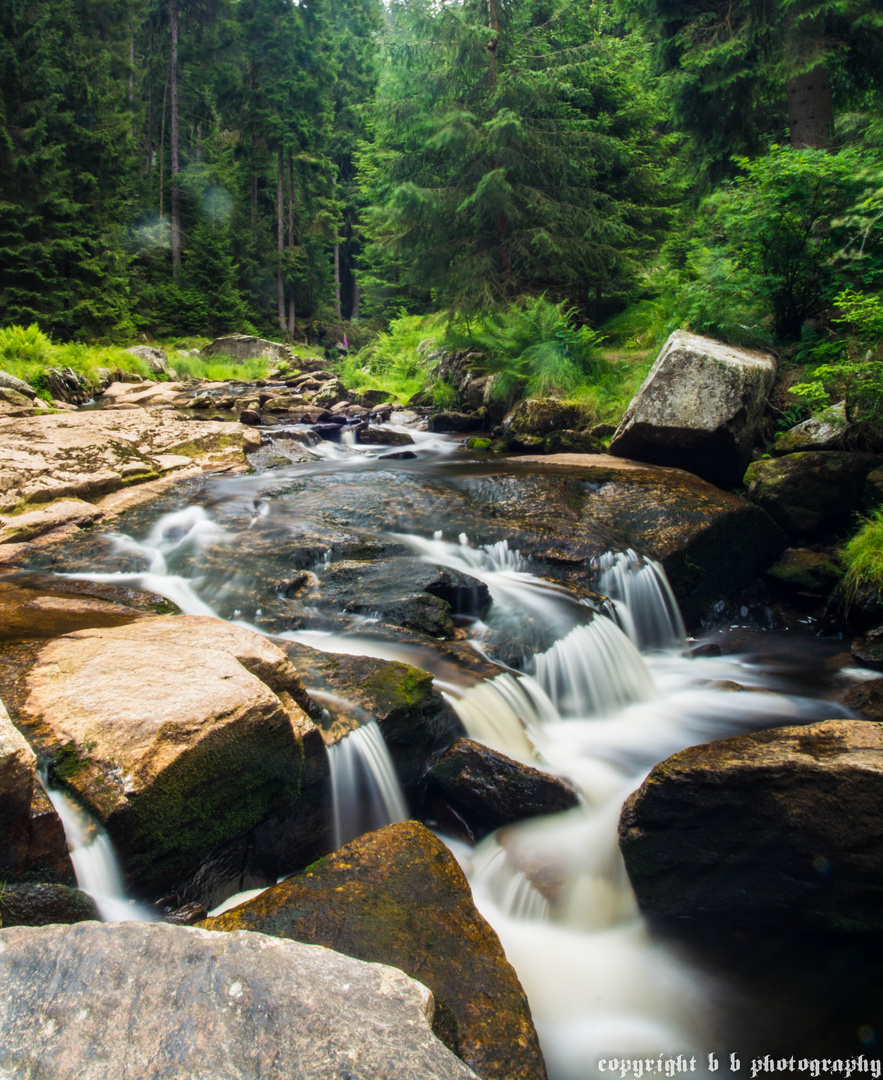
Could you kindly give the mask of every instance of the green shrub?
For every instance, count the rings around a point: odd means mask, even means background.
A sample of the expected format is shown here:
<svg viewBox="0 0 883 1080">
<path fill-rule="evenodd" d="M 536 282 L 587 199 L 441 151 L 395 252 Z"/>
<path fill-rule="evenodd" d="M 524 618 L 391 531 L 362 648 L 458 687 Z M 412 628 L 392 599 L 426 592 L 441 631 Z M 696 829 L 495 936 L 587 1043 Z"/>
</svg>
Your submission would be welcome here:
<svg viewBox="0 0 883 1080">
<path fill-rule="evenodd" d="M 380 333 L 366 346 L 342 358 L 338 364 L 338 375 L 347 387 L 358 392 L 368 389 L 380 389 L 388 391 L 394 401 L 405 401 L 427 387 L 429 366 L 428 355 L 442 335 L 443 315 L 427 316 L 402 315 L 390 322 L 388 330 Z"/>
<path fill-rule="evenodd" d="M 851 603 L 858 591 L 875 593 L 879 599 L 883 593 L 883 506 L 872 513 L 863 523 L 857 532 L 841 551 L 841 559 L 846 570 L 842 584 L 842 590 L 847 603 Z"/>
</svg>

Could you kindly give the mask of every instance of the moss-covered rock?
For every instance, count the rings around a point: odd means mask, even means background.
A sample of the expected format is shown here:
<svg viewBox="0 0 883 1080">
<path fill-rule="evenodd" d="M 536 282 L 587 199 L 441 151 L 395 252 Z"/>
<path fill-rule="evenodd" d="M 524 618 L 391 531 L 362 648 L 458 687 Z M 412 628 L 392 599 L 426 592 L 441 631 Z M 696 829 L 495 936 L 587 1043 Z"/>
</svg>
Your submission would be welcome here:
<svg viewBox="0 0 883 1080">
<path fill-rule="evenodd" d="M 777 457 L 792 453 L 814 450 L 847 450 L 846 439 L 849 426 L 846 416 L 845 402 L 840 402 L 777 436 L 771 448 L 771 453 Z"/>
<path fill-rule="evenodd" d="M 782 556 L 767 572 L 767 576 L 783 589 L 794 594 L 823 597 L 830 595 L 837 585 L 842 575 L 842 569 L 836 558 L 826 553 L 797 548 L 788 548 Z"/>
<path fill-rule="evenodd" d="M 61 884 L 41 883 L 35 882 L 0 885 L 0 927 L 21 926 L 40 926 L 52 924 L 66 924 L 99 919 L 98 910 L 94 900 L 84 892 Z"/>
<path fill-rule="evenodd" d="M 360 959 L 392 965 L 420 980 L 432 990 L 438 1007 L 436 1033 L 484 1080 L 543 1080 L 546 1074 L 525 995 L 495 933 L 474 907 L 469 886 L 454 857 L 426 828 L 412 821 L 369 833 L 243 905 L 200 925 L 219 931 L 249 930 L 324 946 Z"/>
<path fill-rule="evenodd" d="M 502 421 L 506 436 L 511 443 L 527 447 L 531 444 L 525 442 L 525 437 L 544 437 L 559 431 L 577 431 L 587 425 L 591 419 L 584 407 L 577 403 L 565 401 L 555 398 L 532 399 L 528 398 L 520 400 Z"/>
<path fill-rule="evenodd" d="M 747 469 L 744 479 L 750 499 L 765 510 L 784 530 L 797 535 L 809 535 L 848 524 L 852 515 L 861 508 L 866 479 L 871 472 L 883 464 L 883 458 L 874 454 L 825 451 L 808 451 L 754 462 Z"/>
</svg>

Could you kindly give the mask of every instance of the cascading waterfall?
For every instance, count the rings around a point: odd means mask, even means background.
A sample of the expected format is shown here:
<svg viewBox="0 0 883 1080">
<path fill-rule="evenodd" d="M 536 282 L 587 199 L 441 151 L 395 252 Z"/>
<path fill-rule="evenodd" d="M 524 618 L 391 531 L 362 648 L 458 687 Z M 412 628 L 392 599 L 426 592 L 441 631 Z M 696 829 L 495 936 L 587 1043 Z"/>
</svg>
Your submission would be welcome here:
<svg viewBox="0 0 883 1080">
<path fill-rule="evenodd" d="M 126 898 L 119 866 L 110 840 L 106 832 L 87 811 L 64 792 L 49 785 L 45 777 L 41 777 L 44 788 L 63 825 L 78 887 L 93 898 L 103 921 L 155 921 L 156 915 L 147 908 Z"/>
<path fill-rule="evenodd" d="M 408 810 L 379 726 L 372 720 L 356 728 L 338 742 L 327 748 L 330 766 L 335 847 L 339 847 L 368 831 L 408 819 Z"/>
<path fill-rule="evenodd" d="M 655 560 L 643 558 L 631 549 L 624 552 L 607 553 L 593 562 L 598 572 L 598 589 L 615 602 L 611 616 L 640 649 L 682 649 L 686 641 L 686 633 L 677 603 L 665 573 Z"/>
</svg>

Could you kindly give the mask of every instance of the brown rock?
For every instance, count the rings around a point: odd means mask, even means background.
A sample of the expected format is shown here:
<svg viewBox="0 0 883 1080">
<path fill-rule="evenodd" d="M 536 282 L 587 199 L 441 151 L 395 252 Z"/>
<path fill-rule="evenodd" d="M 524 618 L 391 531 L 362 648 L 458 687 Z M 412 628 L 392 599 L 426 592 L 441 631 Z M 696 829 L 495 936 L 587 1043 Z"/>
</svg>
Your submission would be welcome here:
<svg viewBox="0 0 883 1080">
<path fill-rule="evenodd" d="M 52 924 L 69 924 L 99 919 L 97 906 L 92 898 L 82 891 L 61 884 L 60 883 L 7 883 L 0 893 L 0 927 L 25 926 L 42 926 Z"/>
<path fill-rule="evenodd" d="M 842 698 L 843 703 L 865 720 L 883 724 L 883 679 L 872 679 L 858 684 L 851 688 Z"/>
<path fill-rule="evenodd" d="M 67 784 L 108 829 L 127 870 L 141 879 L 162 881 L 190 866 L 199 852 L 244 833 L 300 796 L 309 785 L 323 784 L 326 766 L 321 736 L 295 699 L 308 702 L 303 687 L 286 655 L 258 635 L 211 618 L 184 616 L 141 619 L 131 625 L 80 631 L 49 642 L 7 647 L 0 677 L 16 720 L 38 748 L 51 754 L 55 779 Z"/>
<path fill-rule="evenodd" d="M 542 1080 L 546 1073 L 524 993 L 500 946 L 499 939 L 474 906 L 467 881 L 452 855 L 426 828 L 410 821 L 369 833 L 244 905 L 201 924 L 212 930 L 250 930 L 326 946 L 361 959 L 394 965 L 432 989 L 441 1016 L 436 1031 L 483 1080 Z"/>
<path fill-rule="evenodd" d="M 620 822 L 620 845 L 637 898 L 646 910 L 676 916 L 708 916 L 794 927 L 807 924 L 832 930 L 880 932 L 883 926 L 883 730 L 878 724 L 834 719 L 801 727 L 778 728 L 688 748 L 654 767 L 642 787 L 625 802 Z"/>
<path fill-rule="evenodd" d="M 53 638 L 78 630 L 91 627 L 124 625 L 142 617 L 143 613 L 123 605 L 89 597 L 66 594 L 62 592 L 46 593 L 0 580 L 0 640 L 30 640 L 38 638 Z"/>
</svg>

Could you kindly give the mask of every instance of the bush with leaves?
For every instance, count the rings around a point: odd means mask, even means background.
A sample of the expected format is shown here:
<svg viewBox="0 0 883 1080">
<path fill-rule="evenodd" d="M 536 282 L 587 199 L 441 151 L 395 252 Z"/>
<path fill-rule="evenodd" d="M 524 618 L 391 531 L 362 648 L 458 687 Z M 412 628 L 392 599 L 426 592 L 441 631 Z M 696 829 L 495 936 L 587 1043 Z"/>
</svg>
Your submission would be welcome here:
<svg viewBox="0 0 883 1080">
<path fill-rule="evenodd" d="M 494 393 L 498 399 L 510 402 L 523 394 L 530 397 L 566 396 L 574 394 L 585 384 L 595 381 L 608 372 L 609 366 L 600 354 L 601 336 L 590 328 L 574 324 L 574 310 L 565 308 L 563 303 L 552 304 L 543 296 L 510 304 L 500 312 L 493 312 L 474 321 L 452 324 L 445 337 L 445 346 L 454 349 L 472 348 L 484 354 L 483 367 L 486 373 L 495 374 Z"/>
</svg>

